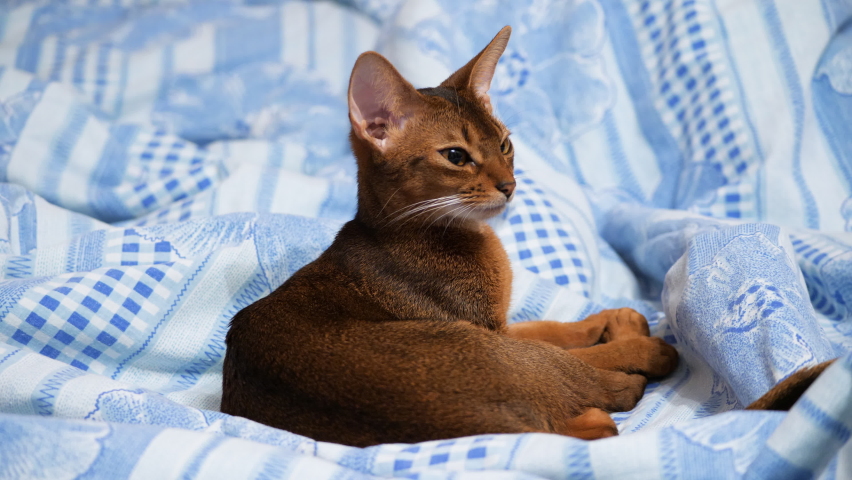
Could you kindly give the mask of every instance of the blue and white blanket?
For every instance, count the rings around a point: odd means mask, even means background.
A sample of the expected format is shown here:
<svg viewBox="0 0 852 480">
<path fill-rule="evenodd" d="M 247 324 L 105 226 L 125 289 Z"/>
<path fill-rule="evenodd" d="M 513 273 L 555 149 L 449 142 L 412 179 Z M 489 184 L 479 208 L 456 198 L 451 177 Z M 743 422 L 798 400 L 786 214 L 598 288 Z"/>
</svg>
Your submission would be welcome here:
<svg viewBox="0 0 852 480">
<path fill-rule="evenodd" d="M 333 2 L 74 0 L 49 3 L 7 0 L 0 17 L 0 429 L 0 478 L 317 478 L 524 479 L 541 478 L 852 478 L 852 186 L 852 2 L 841 0 L 356 0 Z M 418 87 L 434 85 L 469 59 L 507 23 L 515 29 L 492 86 L 493 103 L 514 134 L 519 185 L 510 211 L 493 223 L 513 260 L 515 279 L 511 322 L 545 318 L 572 322 L 604 307 L 633 306 L 649 316 L 654 332 L 678 347 L 683 362 L 673 375 L 653 385 L 633 412 L 615 414 L 622 436 L 591 442 L 552 435 L 495 435 L 359 449 L 323 443 L 219 413 L 224 336 L 235 312 L 265 295 L 324 249 L 355 208 L 354 162 L 348 150 L 345 87 L 356 55 L 371 48 L 383 52 Z M 741 411 L 783 377 L 807 365 L 841 356 L 789 413 Z"/>
</svg>

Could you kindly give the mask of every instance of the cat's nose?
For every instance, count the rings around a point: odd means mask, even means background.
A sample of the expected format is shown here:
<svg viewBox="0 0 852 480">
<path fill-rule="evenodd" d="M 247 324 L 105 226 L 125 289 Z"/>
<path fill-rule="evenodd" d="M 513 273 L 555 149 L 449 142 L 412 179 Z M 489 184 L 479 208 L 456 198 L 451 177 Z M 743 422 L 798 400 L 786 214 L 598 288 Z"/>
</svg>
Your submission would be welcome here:
<svg viewBox="0 0 852 480">
<path fill-rule="evenodd" d="M 497 189 L 506 195 L 507 199 L 510 199 L 514 191 L 516 183 L 514 180 L 510 182 L 502 182 L 496 186 Z"/>
</svg>

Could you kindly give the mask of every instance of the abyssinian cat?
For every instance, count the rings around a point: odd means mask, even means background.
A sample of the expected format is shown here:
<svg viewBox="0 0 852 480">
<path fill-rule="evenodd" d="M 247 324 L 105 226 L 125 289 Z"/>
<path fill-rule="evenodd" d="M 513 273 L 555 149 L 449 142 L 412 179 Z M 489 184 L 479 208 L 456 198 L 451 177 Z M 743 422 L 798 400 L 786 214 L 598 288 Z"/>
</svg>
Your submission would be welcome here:
<svg viewBox="0 0 852 480">
<path fill-rule="evenodd" d="M 242 310 L 232 319 L 223 371 L 222 411 L 324 441 L 360 446 L 394 442 L 413 442 L 488 433 L 549 432 L 590 439 L 616 435 L 616 425 L 607 413 L 632 409 L 642 396 L 648 378 L 669 374 L 678 363 L 678 352 L 659 338 L 650 337 L 646 319 L 631 309 L 607 310 L 576 323 L 541 321 L 506 326 L 512 272 L 503 246 L 485 221 L 503 211 L 514 195 L 513 149 L 507 128 L 493 115 L 488 92 L 496 66 L 512 31 L 507 26 L 475 57 L 436 88 L 415 89 L 378 53 L 366 52 L 357 59 L 349 84 L 351 143 L 358 165 L 358 209 L 355 218 L 343 227 L 332 244 L 318 259 L 302 268 L 271 294 Z"/>
</svg>

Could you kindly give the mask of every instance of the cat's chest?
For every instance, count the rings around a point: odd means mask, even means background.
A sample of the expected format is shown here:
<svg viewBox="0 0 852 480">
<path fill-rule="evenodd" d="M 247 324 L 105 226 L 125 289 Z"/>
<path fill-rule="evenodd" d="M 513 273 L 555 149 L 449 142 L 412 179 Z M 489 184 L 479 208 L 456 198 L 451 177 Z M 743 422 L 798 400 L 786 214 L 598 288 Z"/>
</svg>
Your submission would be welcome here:
<svg viewBox="0 0 852 480">
<path fill-rule="evenodd" d="M 496 236 L 490 235 L 479 239 L 475 248 L 463 249 L 446 249 L 435 251 L 411 252 L 420 254 L 410 256 L 410 260 L 396 272 L 393 289 L 406 291 L 408 295 L 387 294 L 388 306 L 398 318 L 428 318 L 449 321 L 469 321 L 494 330 L 501 329 L 505 323 L 511 292 L 511 268 L 506 254 Z"/>
</svg>

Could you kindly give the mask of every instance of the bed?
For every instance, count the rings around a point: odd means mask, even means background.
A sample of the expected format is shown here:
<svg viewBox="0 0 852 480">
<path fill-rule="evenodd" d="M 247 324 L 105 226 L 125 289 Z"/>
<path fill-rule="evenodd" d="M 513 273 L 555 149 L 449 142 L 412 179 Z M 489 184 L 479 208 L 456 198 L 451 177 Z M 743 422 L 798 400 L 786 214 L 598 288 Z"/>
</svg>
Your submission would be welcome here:
<svg viewBox="0 0 852 480">
<path fill-rule="evenodd" d="M 852 478 L 852 42 L 852 3 L 841 0 L 341 0 L 337 2 L 83 0 L 56 2 L 10 1 L 0 8 L 0 461 L 0 478 L 529 479 L 597 478 Z M 491 435 L 360 449 L 316 441 L 218 412 L 225 336 L 233 314 L 270 292 L 329 245 L 337 229 L 354 214 L 356 189 L 345 98 L 349 71 L 360 51 L 378 50 L 418 87 L 433 86 L 473 56 L 506 24 L 514 33 L 490 90 L 496 110 L 514 134 L 518 187 L 511 208 L 493 223 L 513 263 L 514 279 L 510 323 L 546 319 L 573 322 L 604 308 L 633 307 L 648 317 L 653 332 L 678 348 L 682 363 L 671 376 L 651 384 L 634 411 L 614 413 L 620 436 L 591 442 L 553 435 Z M 789 412 L 743 411 L 743 407 L 798 369 L 839 357 Z"/>
</svg>

